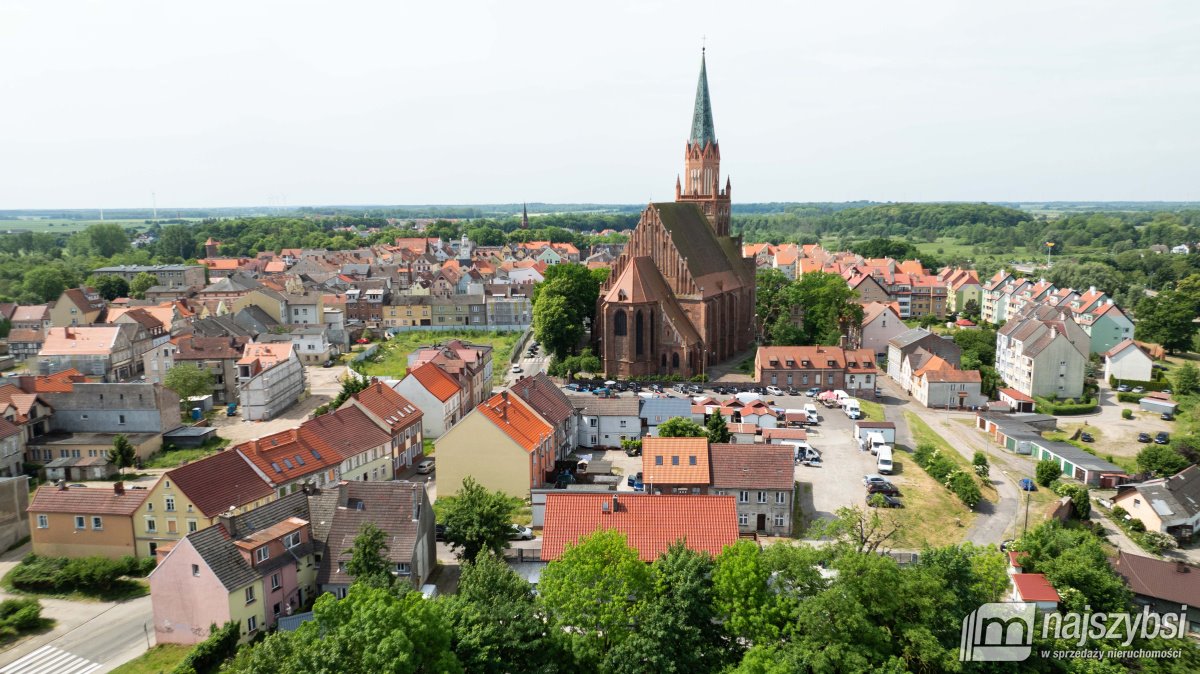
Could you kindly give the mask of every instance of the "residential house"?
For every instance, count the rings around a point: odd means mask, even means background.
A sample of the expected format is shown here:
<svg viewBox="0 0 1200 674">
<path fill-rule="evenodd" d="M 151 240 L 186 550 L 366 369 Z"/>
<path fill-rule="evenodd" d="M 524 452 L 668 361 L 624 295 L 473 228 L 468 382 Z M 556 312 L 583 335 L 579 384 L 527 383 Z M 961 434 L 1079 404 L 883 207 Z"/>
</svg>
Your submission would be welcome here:
<svg viewBox="0 0 1200 674">
<path fill-rule="evenodd" d="M 1145 526 L 1146 530 L 1168 534 L 1182 541 L 1190 541 L 1200 524 L 1200 466 L 1193 464 L 1171 477 L 1159 478 L 1120 486 L 1113 503 L 1124 508 L 1132 518 L 1140 520 Z"/>
<path fill-rule="evenodd" d="M 238 393 L 243 418 L 250 421 L 267 420 L 275 417 L 298 400 L 305 390 L 305 378 L 304 369 L 291 341 L 284 343 L 247 343 L 242 357 L 238 362 Z"/>
<path fill-rule="evenodd" d="M 318 549 L 320 564 L 317 582 L 322 592 L 330 592 L 343 599 L 354 578 L 347 570 L 354 541 L 365 524 L 373 524 L 384 532 L 389 545 L 385 552 L 393 574 L 416 590 L 425 584 L 436 567 L 435 514 L 423 484 L 403 481 L 373 483 L 344 482 L 309 499 L 314 516 L 314 528 L 319 538 Z"/>
<path fill-rule="evenodd" d="M 23 465 L 25 458 L 26 449 L 25 434 L 22 428 L 12 421 L 6 418 L 0 418 L 0 478 L 16 477 L 24 475 Z"/>
<path fill-rule="evenodd" d="M 424 415 L 422 410 L 386 384 L 376 379 L 363 390 L 355 394 L 344 403 L 343 407 L 353 406 L 359 409 L 390 436 L 393 475 L 416 463 L 424 456 L 422 422 Z"/>
<path fill-rule="evenodd" d="M 658 426 L 670 419 L 678 417 L 694 420 L 691 410 L 692 406 L 692 400 L 685 398 L 650 398 L 643 400 L 640 411 L 643 429 L 643 435 L 650 436 L 658 436 Z M 703 423 L 703 415 L 700 422 Z"/>
<path fill-rule="evenodd" d="M 238 401 L 238 363 L 250 338 L 242 336 L 205 337 L 189 334 L 182 335 L 143 356 L 147 383 L 161 383 L 170 369 L 178 363 L 207 370 L 212 376 L 212 393 L 215 404 L 220 405 Z"/>
<path fill-rule="evenodd" d="M 934 357 L 938 357 L 955 367 L 959 367 L 961 356 L 961 348 L 950 339 L 939 336 L 921 328 L 914 328 L 897 335 L 888 342 L 888 351 L 887 372 L 889 377 L 900 385 L 903 390 L 912 391 L 912 373 L 918 370 Z"/>
<path fill-rule="evenodd" d="M 136 555 L 135 534 L 133 516 L 149 492 L 142 490 L 127 490 L 121 482 L 114 483 L 113 488 L 73 488 L 61 482 L 42 486 L 35 493 L 27 510 L 33 524 L 31 529 L 32 549 L 35 554 L 46 556 L 79 557 L 100 556 L 114 559 L 129 555 Z"/>
<path fill-rule="evenodd" d="M 973 301 L 977 308 L 981 311 L 982 295 L 982 286 L 975 270 L 971 270 L 959 268 L 945 268 L 939 272 L 938 277 L 946 286 L 948 290 L 947 301 L 947 311 L 953 313 L 965 311 L 968 304 Z"/>
<path fill-rule="evenodd" d="M 916 400 L 926 407 L 949 409 L 973 408 L 987 403 L 987 397 L 981 392 L 981 376 L 979 370 L 961 370 L 951 365 L 941 358 L 934 355 L 924 366 L 912 373 L 911 382 L 911 393 Z"/>
<path fill-rule="evenodd" d="M 439 438 L 458 422 L 462 408 L 463 390 L 454 379 L 435 364 L 429 362 L 414 368 L 410 367 L 405 377 L 392 387 L 395 391 L 414 403 L 423 412 L 422 423 L 423 435 L 431 439 Z"/>
<path fill-rule="evenodd" d="M 642 421 L 640 414 L 640 398 L 601 398 L 589 395 L 582 396 L 569 396 L 571 404 L 579 415 L 578 431 L 576 443 L 581 447 L 590 448 L 620 448 L 623 441 L 641 439 Z"/>
<path fill-rule="evenodd" d="M 232 301 L 230 308 L 230 313 L 236 313 L 249 307 L 258 307 L 277 324 L 285 324 L 290 322 L 288 315 L 288 301 L 284 294 L 264 285 L 260 285 L 249 290 Z"/>
<path fill-rule="evenodd" d="M 464 480 L 469 476 L 488 489 L 497 490 L 518 498 L 528 498 L 531 489 L 540 487 L 552 476 L 556 458 L 553 447 L 556 429 L 548 423 L 522 398 L 505 390 L 496 394 L 468 414 L 452 428 L 436 440 L 439 496 L 455 496 L 460 491 Z"/>
<path fill-rule="evenodd" d="M 237 452 L 250 464 L 257 474 L 275 490 L 280 497 L 300 491 L 306 483 L 320 488 L 335 484 L 341 480 L 340 468 L 345 458 L 329 446 L 312 425 L 302 425 L 236 445 L 226 451 Z"/>
<path fill-rule="evenodd" d="M 891 303 L 871 302 L 864 305 L 864 315 L 861 328 L 858 333 L 858 345 L 860 349 L 868 350 L 875 354 L 876 359 L 885 358 L 889 341 L 909 329 L 903 322 L 898 313 L 895 305 Z"/>
<path fill-rule="evenodd" d="M 648 437 L 643 439 L 642 454 L 642 467 L 643 481 L 648 492 L 655 493 L 697 494 L 706 493 L 711 482 L 707 437 L 679 438 Z"/>
<path fill-rule="evenodd" d="M 235 273 L 218 280 L 203 288 L 196 296 L 196 301 L 224 300 L 231 304 L 236 300 L 244 296 L 253 290 L 264 287 L 260 282 L 243 273 Z"/>
<path fill-rule="evenodd" d="M 33 305 L 17 306 L 11 319 L 12 330 L 27 330 L 36 331 L 40 336 L 44 336 L 52 325 L 52 319 L 49 305 Z"/>
<path fill-rule="evenodd" d="M 287 316 L 280 322 L 295 325 L 322 325 L 324 322 L 322 300 L 322 294 L 314 292 L 304 292 L 302 287 L 295 289 L 303 291 L 299 293 L 289 293 L 284 296 L 286 303 Z"/>
<path fill-rule="evenodd" d="M 522 377 L 512 384 L 510 388 L 511 393 L 521 398 L 548 424 L 555 430 L 552 436 L 552 449 L 555 460 L 564 460 L 575 448 L 579 422 L 569 397 L 542 372 L 534 376 Z"/>
<path fill-rule="evenodd" d="M 1153 375 L 1153 369 L 1154 361 L 1146 352 L 1130 339 L 1125 339 L 1104 353 L 1104 378 L 1111 381 L 1113 379 L 1119 380 L 1150 381 Z"/>
<path fill-rule="evenodd" d="M 842 389 L 855 396 L 874 395 L 876 386 L 875 353 L 868 349 L 851 350 L 830 346 L 784 346 L 780 347 L 758 347 L 755 359 L 755 379 L 762 385 L 805 388 L 818 387 L 831 390 Z"/>
<path fill-rule="evenodd" d="M 206 282 L 205 265 L 169 264 L 163 265 L 123 265 L 104 267 L 93 270 L 93 275 L 117 276 L 130 283 L 138 274 L 147 273 L 152 275 L 157 279 L 157 284 L 171 288 L 203 288 Z"/>
<path fill-rule="evenodd" d="M 602 529 L 616 530 L 623 533 L 642 561 L 650 563 L 666 552 L 670 546 L 682 541 L 689 549 L 715 556 L 738 540 L 737 516 L 733 496 L 705 495 L 586 493 L 555 493 L 546 495 L 545 518 L 542 540 L 541 559 L 548 562 L 559 559 L 567 547 L 578 544 L 581 539 Z"/>
<path fill-rule="evenodd" d="M 388 327 L 401 327 L 432 326 L 432 297 L 408 294 L 402 295 L 393 293 L 390 303 L 383 307 L 383 324 Z"/>
<path fill-rule="evenodd" d="M 130 378 L 134 371 L 133 347 L 126 330 L 114 325 L 89 325 L 83 326 L 53 327 L 49 330 L 38 356 L 38 370 L 40 374 L 49 374 L 73 368 L 86 375 L 101 378 L 107 381 L 118 381 Z"/>
<path fill-rule="evenodd" d="M 739 531 L 743 533 L 755 532 L 771 536 L 787 537 L 792 534 L 793 497 L 795 488 L 793 448 L 780 444 L 729 444 L 715 443 L 710 445 L 712 480 L 710 494 L 735 496 Z"/>
<path fill-rule="evenodd" d="M 24 361 L 35 357 L 42 348 L 44 343 L 44 334 L 37 330 L 11 328 L 8 337 L 8 344 L 9 354 L 18 361 Z"/>
<path fill-rule="evenodd" d="M 296 352 L 303 364 L 308 365 L 314 365 L 323 364 L 339 354 L 329 339 L 328 330 L 322 325 L 312 325 L 310 326 L 293 326 L 286 336 L 293 344 Z"/>
<path fill-rule="evenodd" d="M 407 364 L 410 371 L 414 368 L 426 362 L 432 362 L 454 378 L 464 392 L 462 413 L 464 414 L 491 395 L 493 370 L 491 345 L 481 344 L 472 344 L 455 339 L 444 343 L 419 348 L 408 355 Z"/>
<path fill-rule="evenodd" d="M 178 542 L 185 536 L 218 523 L 221 516 L 228 514 L 240 515 L 278 499 L 278 493 L 261 477 L 241 454 L 235 451 L 223 451 L 209 457 L 182 465 L 165 473 L 148 492 L 147 497 L 134 515 L 135 536 L 138 556 L 155 556 L 159 548 Z"/>
<path fill-rule="evenodd" d="M 1110 558 L 1110 564 L 1113 570 L 1125 580 L 1133 594 L 1135 604 L 1149 608 L 1151 612 L 1163 614 L 1182 612 L 1186 614 L 1186 628 L 1189 634 L 1194 635 L 1200 631 L 1200 567 L 1177 560 L 1164 560 L 1118 550 L 1116 558 Z"/>
<path fill-rule="evenodd" d="M 142 308 L 133 308 L 123 312 L 108 324 L 123 326 L 130 341 L 133 361 L 132 366 L 133 374 L 143 374 L 143 358 L 145 354 L 168 342 L 170 337 L 167 327 L 154 315 Z"/>
<path fill-rule="evenodd" d="M 76 326 L 86 326 L 100 321 L 104 314 L 106 307 L 105 301 L 95 289 L 86 286 L 66 290 L 52 306 L 50 310 L 51 325 L 55 327 Z"/>
<path fill-rule="evenodd" d="M 1009 574 L 1012 585 L 1010 601 L 1034 603 L 1037 611 L 1056 611 L 1061 598 L 1044 574 L 1022 573 Z"/>
<path fill-rule="evenodd" d="M 351 405 L 343 407 L 333 412 L 317 416 L 304 422 L 302 426 L 312 431 L 330 448 L 339 454 L 342 460 L 336 471 L 342 480 L 380 481 L 391 480 L 394 476 L 392 449 L 392 437 L 359 407 Z"/>
<path fill-rule="evenodd" d="M 314 553 L 313 527 L 308 518 L 308 494 L 299 493 L 263 506 L 244 515 L 223 516 L 218 524 L 189 534 L 177 543 L 159 550 L 159 563 L 149 577 L 156 643 L 196 644 L 208 638 L 210 626 L 234 621 L 240 624 L 243 642 L 248 641 L 272 626 L 282 617 L 298 610 L 317 594 L 318 563 Z"/>
<path fill-rule="evenodd" d="M 1063 399 L 1080 397 L 1083 392 L 1084 377 L 1089 354 L 1089 339 L 1081 327 L 1075 323 L 1067 309 L 1034 304 L 1029 304 L 1016 314 L 998 331 L 995 366 L 997 371 L 1008 386 L 1032 397 L 1042 397 Z"/>
<path fill-rule="evenodd" d="M 1076 312 L 1073 317 L 1089 336 L 1089 353 L 1105 353 L 1125 340 L 1132 340 L 1134 333 L 1134 323 L 1110 298 L 1103 303 L 1091 307 L 1085 312 Z"/>
</svg>

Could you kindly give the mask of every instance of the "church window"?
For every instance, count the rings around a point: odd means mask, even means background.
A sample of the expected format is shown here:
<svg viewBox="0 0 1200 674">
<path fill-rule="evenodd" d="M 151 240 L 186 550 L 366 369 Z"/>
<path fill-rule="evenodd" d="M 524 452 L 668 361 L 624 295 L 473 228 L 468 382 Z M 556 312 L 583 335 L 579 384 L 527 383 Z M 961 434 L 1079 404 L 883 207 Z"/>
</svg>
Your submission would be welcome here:
<svg viewBox="0 0 1200 674">
<path fill-rule="evenodd" d="M 636 355 L 642 355 L 644 351 L 644 322 L 642 310 L 638 310 L 635 319 L 635 336 L 636 344 L 635 351 Z"/>
<path fill-rule="evenodd" d="M 676 352 L 672 354 L 672 367 L 676 369 L 680 367 L 680 361 L 679 354 Z"/>
<path fill-rule="evenodd" d="M 619 309 L 615 312 L 614 319 L 614 336 L 625 336 L 627 333 L 627 319 L 625 311 L 623 309 Z"/>
</svg>

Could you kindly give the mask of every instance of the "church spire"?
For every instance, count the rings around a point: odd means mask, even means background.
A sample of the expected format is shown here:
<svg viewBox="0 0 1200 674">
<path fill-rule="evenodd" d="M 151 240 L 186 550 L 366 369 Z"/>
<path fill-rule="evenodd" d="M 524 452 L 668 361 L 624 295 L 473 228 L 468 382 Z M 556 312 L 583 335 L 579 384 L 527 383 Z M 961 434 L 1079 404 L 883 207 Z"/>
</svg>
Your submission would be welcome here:
<svg viewBox="0 0 1200 674">
<path fill-rule="evenodd" d="M 523 202 L 522 220 L 521 225 L 521 229 L 529 229 L 529 223 L 526 204 Z"/>
<path fill-rule="evenodd" d="M 702 47 L 702 59 L 694 106 L 692 125 L 689 143 L 703 148 L 709 144 L 716 144 L 716 139 L 706 73 L 705 51 Z"/>
</svg>

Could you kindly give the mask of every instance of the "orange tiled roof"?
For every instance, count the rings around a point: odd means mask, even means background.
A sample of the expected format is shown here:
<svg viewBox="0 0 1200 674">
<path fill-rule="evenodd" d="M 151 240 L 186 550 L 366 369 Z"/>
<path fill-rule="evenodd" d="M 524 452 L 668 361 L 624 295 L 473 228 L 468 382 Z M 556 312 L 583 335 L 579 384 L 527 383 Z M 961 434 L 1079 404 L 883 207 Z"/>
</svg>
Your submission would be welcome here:
<svg viewBox="0 0 1200 674">
<path fill-rule="evenodd" d="M 552 561 L 561 557 L 566 547 L 577 544 L 580 539 L 602 529 L 616 530 L 625 534 L 630 546 L 637 550 L 642 561 L 651 562 L 665 552 L 671 544 L 683 539 L 688 548 L 715 556 L 738 539 L 737 513 L 733 496 L 699 495 L 647 495 L 568 493 L 554 493 L 547 496 L 541 560 Z"/>
<path fill-rule="evenodd" d="M 431 361 L 409 371 L 423 387 L 440 400 L 445 402 L 462 389 L 453 378 Z"/>
<path fill-rule="evenodd" d="M 374 379 L 366 389 L 355 394 L 353 398 L 371 413 L 389 425 L 390 430 L 394 433 L 415 423 L 419 423 L 424 413 L 395 390 Z"/>
<path fill-rule="evenodd" d="M 27 511 L 33 513 L 67 513 L 79 515 L 95 515 L 132 516 L 148 496 L 151 490 L 127 490 L 122 494 L 118 494 L 111 488 L 71 488 L 61 489 L 52 485 L 45 485 L 37 490 Z"/>
<path fill-rule="evenodd" d="M 673 438 L 645 437 L 643 441 L 643 481 L 647 484 L 675 484 L 708 485 L 711 479 L 709 464 L 708 441 L 706 437 L 690 438 Z"/>
<path fill-rule="evenodd" d="M 496 394 L 482 404 L 476 409 L 486 418 L 503 431 L 526 451 L 533 451 L 543 439 L 553 435 L 554 429 L 548 424 L 526 403 L 515 395 L 509 395 L 506 390 Z"/>
</svg>

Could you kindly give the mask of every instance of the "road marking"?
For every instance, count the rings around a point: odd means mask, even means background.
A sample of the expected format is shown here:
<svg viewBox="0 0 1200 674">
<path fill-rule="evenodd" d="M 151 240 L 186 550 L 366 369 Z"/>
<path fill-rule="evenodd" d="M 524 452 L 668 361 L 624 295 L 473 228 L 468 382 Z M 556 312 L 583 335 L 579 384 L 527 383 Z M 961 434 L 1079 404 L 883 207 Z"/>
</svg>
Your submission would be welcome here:
<svg viewBox="0 0 1200 674">
<path fill-rule="evenodd" d="M 44 646 L 1 668 L 0 674 L 86 674 L 102 667 L 100 663 L 95 663 L 53 646 Z"/>
</svg>

